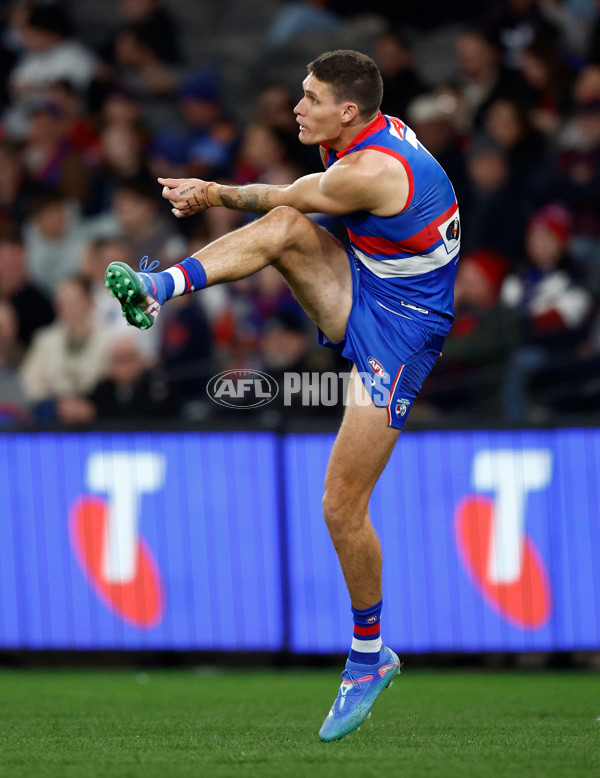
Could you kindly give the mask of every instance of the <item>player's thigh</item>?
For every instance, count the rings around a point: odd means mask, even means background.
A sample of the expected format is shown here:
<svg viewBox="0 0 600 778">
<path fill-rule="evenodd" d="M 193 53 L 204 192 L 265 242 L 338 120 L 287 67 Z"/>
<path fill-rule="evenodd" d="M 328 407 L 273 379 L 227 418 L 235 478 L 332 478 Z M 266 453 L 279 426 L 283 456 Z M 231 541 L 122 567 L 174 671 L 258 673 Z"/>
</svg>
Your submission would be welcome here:
<svg viewBox="0 0 600 778">
<path fill-rule="evenodd" d="M 274 264 L 284 277 L 301 305 L 309 316 L 333 342 L 340 340 L 345 334 L 347 321 L 352 305 L 352 276 L 347 251 L 341 243 L 326 230 L 298 211 L 290 217 L 289 236 L 285 249 Z"/>
<path fill-rule="evenodd" d="M 347 402 L 343 420 L 331 453 L 325 480 L 325 501 L 338 506 L 355 506 L 360 510 L 366 509 L 371 492 L 387 463 L 399 436 L 399 430 L 389 427 L 386 407 L 375 407 L 354 366 L 349 384 Z"/>
</svg>

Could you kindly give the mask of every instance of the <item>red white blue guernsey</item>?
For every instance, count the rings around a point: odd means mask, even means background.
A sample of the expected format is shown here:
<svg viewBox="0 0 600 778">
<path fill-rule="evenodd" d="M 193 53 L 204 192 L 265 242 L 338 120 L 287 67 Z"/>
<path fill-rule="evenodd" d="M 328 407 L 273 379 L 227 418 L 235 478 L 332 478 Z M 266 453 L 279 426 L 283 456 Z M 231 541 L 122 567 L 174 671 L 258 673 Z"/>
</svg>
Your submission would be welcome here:
<svg viewBox="0 0 600 778">
<path fill-rule="evenodd" d="M 457 201 L 450 181 L 441 166 L 419 142 L 414 132 L 400 120 L 380 113 L 355 139 L 350 146 L 338 152 L 325 146 L 327 168 L 348 154 L 365 149 L 373 149 L 392 156 L 403 165 L 408 177 L 409 191 L 406 206 L 396 215 L 382 218 L 363 210 L 341 217 L 347 229 L 353 253 L 359 261 L 361 285 L 371 293 L 380 305 L 396 313 L 402 312 L 419 321 L 429 329 L 445 336 L 451 326 L 455 278 L 460 246 L 460 222 Z"/>
</svg>

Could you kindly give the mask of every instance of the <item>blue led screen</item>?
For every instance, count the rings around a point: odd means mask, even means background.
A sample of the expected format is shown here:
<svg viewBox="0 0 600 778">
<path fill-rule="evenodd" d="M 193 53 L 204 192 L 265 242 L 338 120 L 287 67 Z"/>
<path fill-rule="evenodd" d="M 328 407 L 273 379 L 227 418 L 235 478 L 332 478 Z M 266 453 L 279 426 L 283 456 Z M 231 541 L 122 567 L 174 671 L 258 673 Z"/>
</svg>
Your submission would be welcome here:
<svg viewBox="0 0 600 778">
<path fill-rule="evenodd" d="M 333 435 L 250 433 L 89 433 L 4 434 L 0 441 L 0 648 L 48 649 L 289 650 L 299 653 L 347 651 L 350 631 L 350 601 L 321 514 L 322 484 Z M 384 549 L 384 639 L 398 651 L 547 651 L 600 649 L 600 532 L 599 429 L 418 432 L 404 433 L 372 497 L 370 513 Z"/>
<path fill-rule="evenodd" d="M 90 434 L 3 436 L 0 440 L 0 503 L 4 515 L 0 527 L 0 643 L 1 647 L 109 649 L 227 649 L 277 650 L 281 644 L 279 540 L 275 507 L 275 482 L 272 468 L 263 464 L 273 462 L 274 437 L 263 434 Z"/>
</svg>

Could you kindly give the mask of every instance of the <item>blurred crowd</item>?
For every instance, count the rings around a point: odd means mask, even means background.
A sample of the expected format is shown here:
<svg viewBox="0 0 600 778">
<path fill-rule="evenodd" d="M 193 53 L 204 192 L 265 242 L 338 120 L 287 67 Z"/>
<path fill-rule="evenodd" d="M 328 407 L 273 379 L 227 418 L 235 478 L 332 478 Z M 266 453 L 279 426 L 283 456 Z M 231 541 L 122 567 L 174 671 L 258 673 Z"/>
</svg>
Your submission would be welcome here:
<svg viewBox="0 0 600 778">
<path fill-rule="evenodd" d="M 147 333 L 127 326 L 104 286 L 104 269 L 114 259 L 136 266 L 145 255 L 165 268 L 254 217 L 218 208 L 178 222 L 162 199 L 156 176 L 283 184 L 321 168 L 317 150 L 299 144 L 293 108 L 301 93 L 268 69 L 269 57 L 316 34 L 324 49 L 336 47 L 337 31 L 359 11 L 354 5 L 312 0 L 280 3 L 264 36 L 260 78 L 247 85 L 254 94 L 250 115 L 241 119 L 228 101 L 217 63 L 192 68 L 180 52 L 181 19 L 160 0 L 115 0 L 115 28 L 100 47 L 86 46 L 67 3 L 42 0 L 1 2 L 0 87 L 0 426 L 81 425 L 120 419 L 199 419 L 224 413 L 205 397 L 209 378 L 227 369 L 257 369 L 273 375 L 348 369 L 334 354 L 317 347 L 315 331 L 279 275 L 271 267 L 245 280 L 171 301 Z M 453 43 L 444 76 L 432 84 L 414 54 L 428 21 L 426 2 L 421 14 L 391 15 L 385 3 L 373 5 L 378 20 L 370 47 L 384 78 L 383 112 L 403 118 L 450 175 L 461 208 L 463 249 L 457 277 L 455 325 L 413 414 L 418 421 L 505 419 L 517 423 L 560 421 L 579 413 L 600 413 L 600 4 L 590 0 L 506 0 L 502 2 L 458 3 L 459 13 L 437 21 Z M 296 404 L 293 414 L 340 414 L 340 408 Z M 337 221 L 315 214 L 315 219 L 344 239 Z"/>
</svg>

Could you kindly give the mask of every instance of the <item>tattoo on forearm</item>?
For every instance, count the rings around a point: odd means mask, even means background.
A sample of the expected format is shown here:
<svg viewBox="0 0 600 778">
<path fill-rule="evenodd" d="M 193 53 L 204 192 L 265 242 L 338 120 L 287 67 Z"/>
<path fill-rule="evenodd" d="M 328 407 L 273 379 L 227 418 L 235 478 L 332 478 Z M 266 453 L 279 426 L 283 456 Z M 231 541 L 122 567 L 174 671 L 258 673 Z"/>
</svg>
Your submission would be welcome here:
<svg viewBox="0 0 600 778">
<path fill-rule="evenodd" d="M 238 188 L 234 197 L 221 189 L 220 198 L 224 206 L 230 209 L 259 214 L 263 214 L 270 210 L 270 196 L 268 188 L 259 194 L 249 188 Z"/>
</svg>

